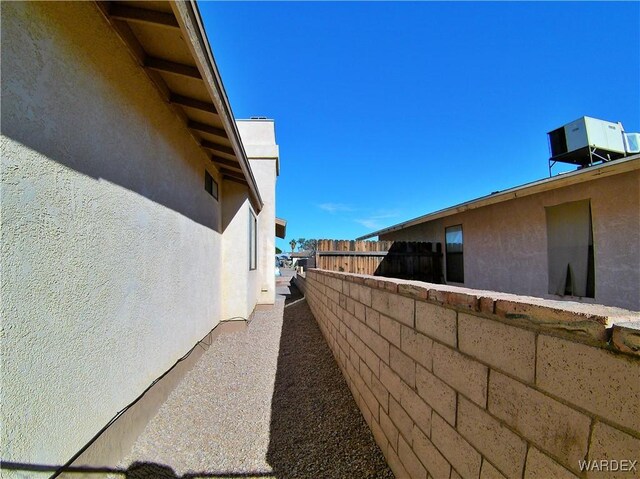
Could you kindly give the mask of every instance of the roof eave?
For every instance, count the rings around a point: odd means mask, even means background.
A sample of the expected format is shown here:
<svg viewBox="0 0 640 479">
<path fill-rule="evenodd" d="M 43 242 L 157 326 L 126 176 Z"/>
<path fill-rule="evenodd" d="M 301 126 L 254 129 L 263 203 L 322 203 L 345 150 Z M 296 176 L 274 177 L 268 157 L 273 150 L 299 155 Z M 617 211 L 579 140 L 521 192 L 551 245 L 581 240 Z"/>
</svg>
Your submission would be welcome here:
<svg viewBox="0 0 640 479">
<path fill-rule="evenodd" d="M 279 218 L 275 217 L 275 231 L 276 237 L 283 239 L 285 238 L 286 232 L 286 227 L 287 223 L 286 220 Z"/>
<path fill-rule="evenodd" d="M 601 176 L 609 176 L 635 170 L 640 169 L 640 153 L 632 156 L 576 171 L 555 176 L 505 190 L 501 192 L 485 196 L 412 219 L 356 238 L 358 241 L 372 238 L 420 224 L 439 219 L 469 210 L 478 208 L 566 186 L 593 180 Z"/>
<path fill-rule="evenodd" d="M 202 73 L 205 85 L 216 107 L 220 113 L 220 117 L 233 149 L 238 160 L 243 174 L 247 181 L 252 205 L 258 214 L 264 205 L 239 134 L 226 92 L 209 44 L 198 7 L 194 0 L 182 1 L 171 0 L 170 4 L 181 29 L 185 35 L 184 39 L 188 46 L 199 69 Z"/>
</svg>

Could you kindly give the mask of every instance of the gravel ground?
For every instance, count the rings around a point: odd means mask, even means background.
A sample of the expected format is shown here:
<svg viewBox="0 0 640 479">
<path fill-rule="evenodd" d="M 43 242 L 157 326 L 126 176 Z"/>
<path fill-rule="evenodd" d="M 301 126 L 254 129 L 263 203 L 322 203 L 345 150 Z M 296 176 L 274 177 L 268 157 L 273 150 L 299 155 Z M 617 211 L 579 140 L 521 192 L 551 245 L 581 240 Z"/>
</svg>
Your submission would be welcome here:
<svg viewBox="0 0 640 479">
<path fill-rule="evenodd" d="M 256 311 L 246 331 L 220 336 L 172 393 L 137 441 L 128 457 L 120 466 L 127 469 L 126 477 L 131 479 L 197 477 L 349 478 L 394 478 L 364 421 L 305 301 L 294 301 L 284 307 L 285 297 L 293 299 L 298 293 L 279 280 L 279 295 L 275 307 Z"/>
</svg>

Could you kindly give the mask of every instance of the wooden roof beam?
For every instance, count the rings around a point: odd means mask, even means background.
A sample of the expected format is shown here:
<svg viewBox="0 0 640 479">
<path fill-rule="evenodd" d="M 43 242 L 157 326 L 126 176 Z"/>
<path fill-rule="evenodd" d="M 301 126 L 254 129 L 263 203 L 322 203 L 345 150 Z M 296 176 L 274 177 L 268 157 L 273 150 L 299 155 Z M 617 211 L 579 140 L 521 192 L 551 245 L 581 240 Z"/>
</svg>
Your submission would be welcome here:
<svg viewBox="0 0 640 479">
<path fill-rule="evenodd" d="M 214 152 L 221 154 L 230 155 L 235 157 L 235 153 L 233 149 L 207 140 L 202 140 L 200 144 L 204 148 L 206 148 Z"/>
<path fill-rule="evenodd" d="M 214 104 L 188 97 L 172 93 L 170 96 L 170 102 L 180 106 L 187 107 L 195 109 L 216 115 L 218 115 L 218 113 L 214 105 Z"/>
<path fill-rule="evenodd" d="M 116 2 L 111 2 L 109 9 L 109 15 L 116 19 L 132 22 L 142 23 L 178 29 L 179 25 L 174 15 L 173 14 L 139 8 L 120 4 Z"/>
<path fill-rule="evenodd" d="M 226 139 L 228 139 L 226 132 L 222 129 L 209 125 L 202 123 L 194 121 L 188 121 L 188 128 L 196 130 L 202 132 L 206 133 Z"/>
<path fill-rule="evenodd" d="M 203 80 L 197 68 L 192 66 L 178 63 L 154 57 L 146 56 L 144 60 L 144 66 L 152 70 L 184 76 L 200 80 Z"/>
<path fill-rule="evenodd" d="M 238 183 L 248 187 L 248 183 L 244 180 L 234 177 L 226 175 L 223 175 L 223 180 L 226 180 Z"/>
<path fill-rule="evenodd" d="M 225 168 L 220 168 L 220 173 L 226 176 L 232 177 L 236 179 L 240 179 L 241 180 L 246 181 L 244 175 L 240 172 L 232 171 Z"/>
<path fill-rule="evenodd" d="M 142 66 L 144 65 L 145 52 L 139 41 L 126 22 L 120 21 L 110 16 L 110 9 L 112 5 L 108 2 L 104 1 L 97 1 L 96 4 L 106 19 L 127 47 L 129 52 L 138 64 Z"/>
<path fill-rule="evenodd" d="M 222 158 L 215 155 L 211 155 L 213 156 L 210 159 L 213 163 L 217 164 L 231 168 L 241 171 L 241 168 L 238 162 Z"/>
</svg>

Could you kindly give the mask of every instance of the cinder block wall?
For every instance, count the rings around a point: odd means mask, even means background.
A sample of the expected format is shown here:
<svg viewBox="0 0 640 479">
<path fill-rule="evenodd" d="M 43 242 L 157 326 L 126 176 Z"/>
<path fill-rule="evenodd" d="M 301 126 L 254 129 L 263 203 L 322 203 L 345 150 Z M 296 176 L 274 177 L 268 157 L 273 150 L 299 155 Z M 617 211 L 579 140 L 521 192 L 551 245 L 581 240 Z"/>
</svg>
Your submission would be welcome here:
<svg viewBox="0 0 640 479">
<path fill-rule="evenodd" d="M 637 477 L 640 466 L 635 465 L 636 472 L 581 472 L 580 461 L 611 460 L 606 467 L 628 469 L 640 458 L 640 337 L 628 321 L 638 320 L 637 313 L 613 308 L 598 307 L 415 282 L 317 270 L 311 270 L 297 279 L 359 406 L 396 477 L 423 478 L 506 478 Z"/>
</svg>

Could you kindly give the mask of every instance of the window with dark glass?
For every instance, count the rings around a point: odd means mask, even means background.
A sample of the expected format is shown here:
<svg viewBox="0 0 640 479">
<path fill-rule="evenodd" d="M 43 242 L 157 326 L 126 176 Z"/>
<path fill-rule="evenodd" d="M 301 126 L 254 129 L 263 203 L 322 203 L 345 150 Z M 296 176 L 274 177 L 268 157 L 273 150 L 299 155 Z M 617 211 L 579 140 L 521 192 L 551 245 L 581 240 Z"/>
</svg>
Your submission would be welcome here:
<svg viewBox="0 0 640 479">
<path fill-rule="evenodd" d="M 218 185 L 214 178 L 212 176 L 208 171 L 205 171 L 205 190 L 210 194 L 217 200 L 218 198 Z"/>
<path fill-rule="evenodd" d="M 463 237 L 462 224 L 445 228 L 446 272 L 446 281 L 453 282 L 464 283 L 463 255 Z"/>
<path fill-rule="evenodd" d="M 545 208 L 547 229 L 548 269 L 548 292 L 559 296 L 595 297 L 594 252 L 590 200 L 580 200 Z"/>
<path fill-rule="evenodd" d="M 257 266 L 257 219 L 254 213 L 250 209 L 249 222 L 249 241 L 250 245 L 249 250 L 249 262 L 250 270 L 255 270 Z"/>
</svg>

